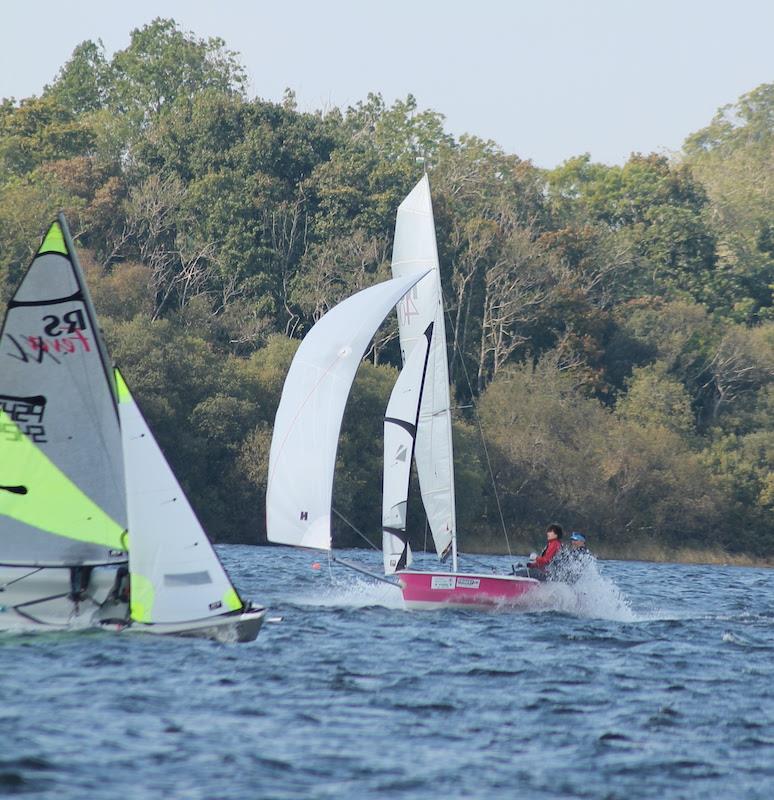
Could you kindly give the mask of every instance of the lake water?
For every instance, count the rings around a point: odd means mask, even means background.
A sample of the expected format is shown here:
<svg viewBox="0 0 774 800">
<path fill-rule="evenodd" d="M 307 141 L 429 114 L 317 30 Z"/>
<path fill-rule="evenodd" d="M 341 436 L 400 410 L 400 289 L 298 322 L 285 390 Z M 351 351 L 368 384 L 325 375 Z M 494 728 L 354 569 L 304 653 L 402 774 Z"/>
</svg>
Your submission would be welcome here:
<svg viewBox="0 0 774 800">
<path fill-rule="evenodd" d="M 186 639 L 122 636 L 104 632 L 0 636 L 0 795 L 71 800 L 312 798 L 621 798 L 774 798 L 774 575 L 766 569 L 603 562 L 573 592 L 559 587 L 532 611 L 477 611 L 405 612 L 395 588 L 371 582 L 341 567 L 312 570 L 313 554 L 286 549 L 226 546 L 219 552 L 243 594 L 269 606 L 284 621 L 266 626 L 252 645 L 225 645 Z M 498 557 L 476 557 L 477 567 L 503 568 L 510 562 Z M 347 557 L 379 567 L 378 554 L 349 552 Z"/>
</svg>

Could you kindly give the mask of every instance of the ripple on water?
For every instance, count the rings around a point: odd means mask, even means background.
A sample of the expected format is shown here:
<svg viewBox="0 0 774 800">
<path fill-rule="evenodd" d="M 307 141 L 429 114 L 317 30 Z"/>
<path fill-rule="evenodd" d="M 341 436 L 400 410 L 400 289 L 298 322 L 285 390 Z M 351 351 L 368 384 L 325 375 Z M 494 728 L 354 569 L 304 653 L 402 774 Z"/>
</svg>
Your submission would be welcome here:
<svg viewBox="0 0 774 800">
<path fill-rule="evenodd" d="M 247 798 L 325 800 L 464 798 L 682 798 L 727 797 L 769 800 L 774 758 L 774 634 L 772 573 L 763 570 L 600 562 L 578 591 L 549 593 L 539 608 L 408 613 L 393 588 L 339 573 L 309 576 L 310 556 L 283 548 L 219 547 L 243 594 L 269 605 L 285 622 L 265 627 L 254 644 L 239 646 L 105 634 L 0 636 L 0 727 L 13 731 L 0 752 L 0 795 L 40 796 L 41 800 L 114 800 L 119 797 L 243 800 Z M 503 567 L 506 559 L 480 557 L 488 566 Z"/>
</svg>

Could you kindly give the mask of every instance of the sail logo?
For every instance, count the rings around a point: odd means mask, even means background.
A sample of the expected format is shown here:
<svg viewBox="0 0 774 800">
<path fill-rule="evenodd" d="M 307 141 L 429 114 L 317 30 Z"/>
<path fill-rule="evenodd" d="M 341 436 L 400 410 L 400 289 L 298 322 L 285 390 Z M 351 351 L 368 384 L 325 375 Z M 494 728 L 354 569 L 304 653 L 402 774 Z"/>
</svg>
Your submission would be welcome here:
<svg viewBox="0 0 774 800">
<path fill-rule="evenodd" d="M 28 436 L 33 442 L 40 443 L 47 442 L 43 420 L 46 404 L 46 398 L 42 396 L 18 397 L 7 395 L 0 395 L 0 408 L 4 413 L 0 426 L 0 438 L 13 441 L 18 440 L 22 434 Z"/>
<path fill-rule="evenodd" d="M 51 314 L 43 317 L 44 327 L 44 333 L 53 337 L 57 337 L 63 334 L 71 334 L 88 329 L 82 309 L 75 309 L 65 313 L 61 317 Z"/>
<path fill-rule="evenodd" d="M 91 352 L 91 345 L 89 339 L 83 335 L 82 330 L 77 330 L 72 334 L 61 339 L 55 338 L 49 338 L 31 335 L 26 337 L 29 347 L 33 353 L 45 353 L 50 355 L 57 354 L 67 354 L 79 352 Z"/>
<path fill-rule="evenodd" d="M 6 352 L 8 356 L 25 363 L 36 362 L 40 364 L 46 357 L 58 364 L 62 363 L 58 356 L 80 353 L 88 353 L 92 351 L 92 344 L 90 338 L 83 334 L 87 329 L 83 314 L 79 309 L 65 314 L 61 318 L 54 315 L 48 315 L 43 318 L 45 336 L 37 335 L 22 335 L 17 337 L 9 333 L 5 334 L 15 349 L 15 352 Z"/>
<path fill-rule="evenodd" d="M 403 298 L 400 302 L 397 308 L 399 320 L 400 324 L 410 325 L 412 317 L 420 316 L 415 302 L 417 295 L 417 288 L 415 285 Z"/>
<path fill-rule="evenodd" d="M 44 326 L 43 330 L 46 336 L 26 336 L 27 342 L 29 347 L 34 354 L 40 354 L 39 361 L 43 354 L 49 354 L 59 363 L 53 354 L 60 354 L 64 355 L 79 352 L 91 352 L 91 346 L 90 339 L 82 333 L 89 329 L 82 309 L 74 309 L 59 316 L 52 314 L 44 316 L 42 320 Z"/>
<path fill-rule="evenodd" d="M 395 456 L 395 460 L 401 462 L 405 462 L 407 457 L 407 450 L 406 446 L 401 444 L 399 447 L 397 452 Z"/>
</svg>

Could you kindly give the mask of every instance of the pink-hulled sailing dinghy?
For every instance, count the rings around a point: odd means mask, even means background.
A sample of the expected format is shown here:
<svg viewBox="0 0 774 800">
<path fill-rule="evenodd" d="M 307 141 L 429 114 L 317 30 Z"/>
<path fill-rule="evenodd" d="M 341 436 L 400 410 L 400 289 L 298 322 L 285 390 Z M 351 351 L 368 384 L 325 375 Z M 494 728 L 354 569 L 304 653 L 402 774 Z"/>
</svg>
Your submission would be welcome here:
<svg viewBox="0 0 774 800">
<path fill-rule="evenodd" d="M 533 591 L 540 582 L 533 578 L 502 575 L 446 572 L 427 572 L 403 571 L 397 575 L 406 607 L 413 609 L 434 609 L 451 606 L 460 607 L 492 607 L 518 605 L 524 598 L 527 593 Z"/>
<path fill-rule="evenodd" d="M 429 183 L 426 174 L 398 207 L 391 279 L 363 290 L 341 302 L 318 321 L 303 340 L 288 371 L 276 417 L 271 447 L 267 491 L 267 534 L 272 542 L 329 550 L 331 546 L 331 499 L 337 446 L 344 409 L 359 363 L 376 331 L 393 307 L 397 307 L 403 367 L 391 394 L 384 418 L 384 465 L 382 525 L 384 578 L 359 567 L 355 568 L 400 588 L 407 608 L 425 609 L 449 606 L 488 607 L 516 604 L 541 583 L 530 577 L 458 572 L 458 563 L 449 380 L 441 284 Z M 411 571 L 412 555 L 406 533 L 408 493 L 412 456 L 417 470 L 424 509 L 438 555 L 442 560 L 451 555 L 452 571 Z"/>
</svg>

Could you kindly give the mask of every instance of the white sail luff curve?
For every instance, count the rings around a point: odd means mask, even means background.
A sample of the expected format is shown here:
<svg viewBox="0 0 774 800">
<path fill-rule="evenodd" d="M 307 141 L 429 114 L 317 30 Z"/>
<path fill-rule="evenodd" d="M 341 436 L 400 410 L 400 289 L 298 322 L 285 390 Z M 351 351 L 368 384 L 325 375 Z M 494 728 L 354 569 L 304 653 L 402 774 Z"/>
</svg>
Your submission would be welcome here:
<svg viewBox="0 0 774 800">
<path fill-rule="evenodd" d="M 144 623 L 176 623 L 208 618 L 241 609 L 243 605 L 167 461 L 122 379 L 117 377 L 126 485 L 130 543 L 129 564 L 131 579 L 131 613 L 133 621 Z"/>
<path fill-rule="evenodd" d="M 331 549 L 331 507 L 333 480 L 340 427 L 351 385 L 368 344 L 388 313 L 424 274 L 420 272 L 371 286 L 342 301 L 319 320 L 302 341 L 287 374 L 275 420 L 270 453 L 266 506 L 268 539 L 273 542 L 320 549 Z"/>
<path fill-rule="evenodd" d="M 438 555 L 443 558 L 451 552 L 456 571 L 456 519 L 449 381 L 443 300 L 429 181 L 426 174 L 402 202 L 397 213 L 392 265 L 392 273 L 396 277 L 430 271 L 405 297 L 397 309 L 402 353 L 405 364 L 417 342 L 432 322 L 433 332 L 421 404 L 415 447 L 415 458 L 423 503 Z"/>
</svg>

